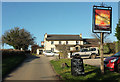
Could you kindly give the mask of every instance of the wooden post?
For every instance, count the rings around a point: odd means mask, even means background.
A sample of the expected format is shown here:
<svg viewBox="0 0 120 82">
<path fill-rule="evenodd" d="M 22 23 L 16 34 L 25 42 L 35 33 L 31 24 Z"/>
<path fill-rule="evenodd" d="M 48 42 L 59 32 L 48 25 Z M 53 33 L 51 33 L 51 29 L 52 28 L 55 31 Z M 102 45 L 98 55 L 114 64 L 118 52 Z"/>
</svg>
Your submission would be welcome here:
<svg viewBox="0 0 120 82">
<path fill-rule="evenodd" d="M 101 60 L 101 66 L 100 64 L 101 73 L 104 74 L 104 63 L 103 50 L 103 41 L 104 33 L 99 34 L 101 35 L 101 43 L 100 47 L 101 51 L 100 49 L 100 55 L 101 57 L 100 56 Z"/>
<path fill-rule="evenodd" d="M 60 52 L 59 54 L 59 60 L 60 58 Z"/>
</svg>

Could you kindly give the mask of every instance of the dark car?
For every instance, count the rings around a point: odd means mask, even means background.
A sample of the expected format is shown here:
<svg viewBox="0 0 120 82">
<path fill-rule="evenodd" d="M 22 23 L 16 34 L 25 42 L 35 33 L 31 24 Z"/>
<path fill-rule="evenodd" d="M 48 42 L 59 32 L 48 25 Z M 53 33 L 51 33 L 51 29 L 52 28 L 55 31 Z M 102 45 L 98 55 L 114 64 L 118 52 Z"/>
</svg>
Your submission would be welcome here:
<svg viewBox="0 0 120 82">
<path fill-rule="evenodd" d="M 107 68 L 111 71 L 116 71 L 120 73 L 120 50 L 119 52 L 115 54 L 110 57 L 108 57 L 104 60 L 104 64 L 105 68 Z"/>
</svg>

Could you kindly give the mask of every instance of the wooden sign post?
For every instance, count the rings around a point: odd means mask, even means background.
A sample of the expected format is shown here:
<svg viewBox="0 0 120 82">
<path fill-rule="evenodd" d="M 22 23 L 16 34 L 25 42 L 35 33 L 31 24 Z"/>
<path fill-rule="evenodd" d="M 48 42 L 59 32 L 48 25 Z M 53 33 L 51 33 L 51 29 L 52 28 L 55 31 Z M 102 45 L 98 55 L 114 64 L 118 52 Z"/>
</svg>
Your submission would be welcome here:
<svg viewBox="0 0 120 82">
<path fill-rule="evenodd" d="M 104 74 L 104 61 L 103 50 L 103 46 L 104 38 L 103 40 L 104 34 L 105 33 L 101 33 L 100 36 L 101 40 L 100 49 L 100 53 L 101 65 L 100 64 L 101 73 Z"/>
<path fill-rule="evenodd" d="M 100 56 L 101 64 L 100 65 L 101 73 L 104 74 L 104 63 L 103 50 L 104 36 L 105 33 L 108 34 L 112 33 L 112 7 L 108 6 L 104 6 L 103 2 L 100 6 L 95 6 L 94 4 L 93 9 L 93 13 L 92 28 L 92 32 L 98 34 L 96 33 L 100 33 L 100 38 L 101 42 L 100 47 Z"/>
</svg>

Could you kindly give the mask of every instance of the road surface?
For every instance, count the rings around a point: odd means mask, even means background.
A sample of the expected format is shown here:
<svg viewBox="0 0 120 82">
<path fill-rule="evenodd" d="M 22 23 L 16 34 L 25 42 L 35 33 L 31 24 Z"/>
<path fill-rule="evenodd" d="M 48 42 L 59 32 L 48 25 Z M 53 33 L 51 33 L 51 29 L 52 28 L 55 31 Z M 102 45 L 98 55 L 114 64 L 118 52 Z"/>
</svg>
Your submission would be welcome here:
<svg viewBox="0 0 120 82">
<path fill-rule="evenodd" d="M 86 65 L 87 64 L 95 66 L 100 67 L 100 62 L 101 62 L 100 58 L 98 59 L 83 59 L 83 61 Z"/>
<path fill-rule="evenodd" d="M 49 65 L 50 58 L 49 57 L 41 56 L 32 56 L 28 58 L 27 58 L 21 66 L 20 66 L 6 77 L 4 80 L 58 80 L 56 76 L 56 74 L 53 70 L 50 64 Z"/>
<path fill-rule="evenodd" d="M 83 62 L 86 64 L 92 65 L 95 66 L 100 67 L 101 61 L 100 56 L 97 56 L 95 59 L 83 58 Z M 109 55 L 105 55 L 107 56 L 104 56 L 104 61 L 106 57 L 109 57 Z"/>
</svg>

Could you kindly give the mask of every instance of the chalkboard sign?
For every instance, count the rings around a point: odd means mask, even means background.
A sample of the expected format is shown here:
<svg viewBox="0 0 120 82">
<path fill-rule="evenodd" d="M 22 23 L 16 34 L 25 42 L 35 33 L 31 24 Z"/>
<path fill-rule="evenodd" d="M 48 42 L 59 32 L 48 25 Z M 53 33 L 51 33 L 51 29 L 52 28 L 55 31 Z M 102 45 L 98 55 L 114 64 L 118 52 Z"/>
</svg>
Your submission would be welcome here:
<svg viewBox="0 0 120 82">
<path fill-rule="evenodd" d="M 81 58 L 75 58 L 71 59 L 71 74 L 75 76 L 83 75 L 84 73 L 84 72 L 83 59 Z"/>
</svg>

